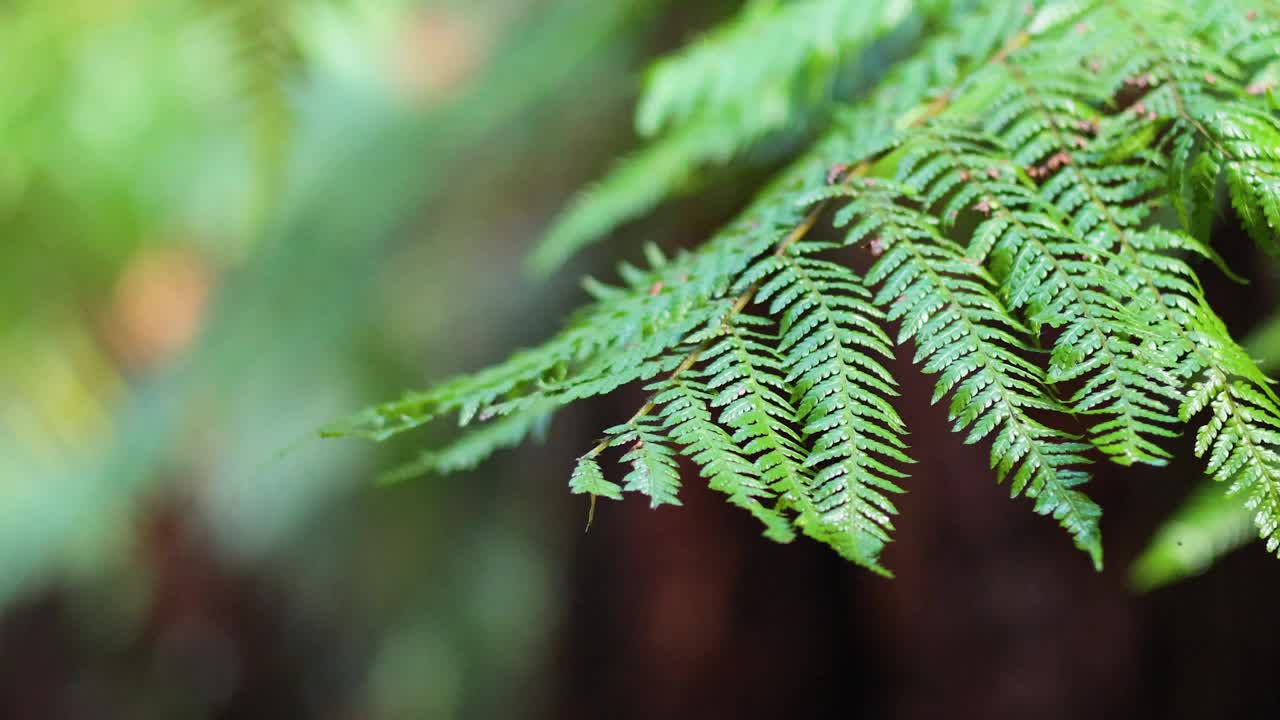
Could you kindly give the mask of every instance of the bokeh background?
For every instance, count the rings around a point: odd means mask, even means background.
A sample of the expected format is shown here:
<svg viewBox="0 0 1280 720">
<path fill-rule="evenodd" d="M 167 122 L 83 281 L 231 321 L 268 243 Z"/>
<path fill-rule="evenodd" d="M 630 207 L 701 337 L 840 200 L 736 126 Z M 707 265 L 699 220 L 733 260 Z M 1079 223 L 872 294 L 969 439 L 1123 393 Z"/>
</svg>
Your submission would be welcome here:
<svg viewBox="0 0 1280 720">
<path fill-rule="evenodd" d="M 317 428 L 360 407 L 493 360 L 547 334 L 581 298 L 580 274 L 608 275 L 616 258 L 638 258 L 645 240 L 669 249 L 695 244 L 727 219 L 795 149 L 790 137 L 695 179 L 692 193 L 619 232 L 553 279 L 533 279 L 523 270 L 530 247 L 571 195 L 635 143 L 630 121 L 645 64 L 738 9 L 732 0 L 9 0 L 0 4 L 0 665 L 0 718 L 682 718 L 686 717 L 1279 718 L 1280 567 L 1256 544 L 1233 553 L 1205 574 L 1143 595 L 1132 590 L 1127 571 L 1162 521 L 1198 484 L 1194 463 L 1100 474 L 1094 492 L 1107 511 L 1108 570 L 1098 575 L 1059 531 L 992 483 L 981 448 L 964 447 L 928 403 L 929 387 L 900 358 L 904 415 L 923 451 L 887 561 L 899 576 L 891 583 L 858 571 L 814 544 L 770 545 L 748 519 L 691 482 L 682 507 L 651 511 L 641 502 L 602 506 L 585 534 L 586 502 L 564 489 L 572 457 L 641 400 L 628 392 L 559 416 L 542 444 L 505 454 L 472 473 L 375 488 L 377 474 L 410 458 L 425 438 L 410 436 L 382 445 L 318 438 Z M 1226 243 L 1228 261 L 1252 275 L 1248 286 L 1213 280 L 1211 294 L 1241 337 L 1262 326 L 1276 298 L 1274 272 L 1242 242 Z M 1261 357 L 1280 358 L 1280 335 L 1261 333 L 1250 347 Z"/>
</svg>

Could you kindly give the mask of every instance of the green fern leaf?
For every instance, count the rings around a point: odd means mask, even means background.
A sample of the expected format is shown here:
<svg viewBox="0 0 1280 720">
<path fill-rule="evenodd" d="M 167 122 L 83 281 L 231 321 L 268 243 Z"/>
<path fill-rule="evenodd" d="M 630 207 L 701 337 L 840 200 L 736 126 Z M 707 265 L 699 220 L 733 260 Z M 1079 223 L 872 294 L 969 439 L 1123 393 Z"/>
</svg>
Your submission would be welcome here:
<svg viewBox="0 0 1280 720">
<path fill-rule="evenodd" d="M 845 522 L 857 526 L 867 557 L 878 558 L 880 550 L 871 537 L 887 543 L 891 516 L 898 512 L 886 495 L 903 491 L 893 482 L 906 474 L 885 462 L 909 463 L 901 437 L 906 428 L 886 398 L 896 395 L 893 378 L 875 356 L 892 358 L 889 339 L 880 326 L 884 316 L 867 301 L 869 294 L 848 268 L 825 261 L 786 254 L 765 260 L 765 271 L 774 272 L 756 295 L 756 302 L 769 303 L 769 315 L 781 318 L 779 348 L 789 372 L 784 380 L 792 386 L 797 421 L 812 449 L 804 465 L 812 471 L 815 496 L 827 522 L 837 526 Z M 806 244 L 795 248 L 809 253 L 824 249 L 822 245 Z"/>
<path fill-rule="evenodd" d="M 921 23 L 949 14 L 951 0 L 931 0 L 913 5 L 892 0 L 803 0 L 784 3 L 769 0 L 749 3 L 733 21 L 651 69 L 636 115 L 636 128 L 651 142 L 622 160 L 600 182 L 578 195 L 568 209 L 556 219 L 530 258 L 530 268 L 541 275 L 554 270 L 580 249 L 648 211 L 683 188 L 705 167 L 725 164 L 748 149 L 778 135 L 802 135 L 828 115 L 840 93 L 840 79 L 877 40 L 910 26 L 913 35 Z M 920 89 L 901 88 L 896 96 L 919 95 Z"/>
<path fill-rule="evenodd" d="M 544 434 L 552 415 L 546 408 L 534 407 L 524 412 L 507 416 L 489 423 L 474 431 L 466 433 L 452 443 L 442 448 L 423 451 L 417 459 L 380 476 L 379 484 L 395 484 L 431 473 L 448 474 L 475 468 L 498 450 L 518 446 L 532 434 L 539 435 Z"/>
<path fill-rule="evenodd" d="M 794 537 L 790 519 L 769 504 L 777 497 L 761 476 L 755 464 L 721 426 L 714 421 L 711 406 L 715 395 L 701 382 L 700 373 L 688 372 L 680 377 L 659 383 L 653 388 L 656 392 L 654 403 L 661 407 L 660 414 L 671 438 L 683 448 L 683 453 L 698 466 L 703 477 L 707 478 L 712 489 L 727 494 L 730 503 L 747 510 L 765 525 L 765 537 L 780 542 L 790 542 Z"/>
<path fill-rule="evenodd" d="M 680 454 L 716 489 L 761 521 L 769 538 L 788 542 L 798 530 L 878 573 L 897 510 L 892 500 L 909 459 L 896 399 L 889 326 L 936 382 L 934 401 L 949 398 L 949 416 L 966 443 L 988 442 L 995 477 L 1059 522 L 1100 567 L 1100 509 L 1081 490 L 1094 456 L 1122 464 L 1167 462 L 1166 440 L 1190 425 L 1208 471 L 1248 513 L 1273 552 L 1280 546 L 1280 404 L 1266 376 L 1232 338 L 1206 298 L 1194 264 L 1211 263 L 1231 275 L 1210 242 L 1220 187 L 1257 244 L 1280 248 L 1280 107 L 1265 84 L 1280 68 L 1280 12 L 1236 0 L 1146 0 L 932 3 L 911 19 L 893 2 L 857 5 L 826 0 L 754 3 L 728 24 L 654 69 L 638 123 L 657 140 L 576 204 L 535 261 L 548 267 L 619 221 L 646 211 L 693 175 L 699 162 L 728 159 L 762 133 L 791 128 L 823 99 L 839 67 L 877 38 L 948 9 L 948 21 L 860 101 L 812 115 L 828 129 L 735 220 L 696 249 L 669 259 L 651 251 L 648 267 L 620 266 L 621 284 L 586 283 L 593 302 L 552 339 L 497 366 L 365 412 L 334 430 L 382 439 L 448 415 L 479 427 L 417 464 L 442 469 L 465 466 L 522 437 L 541 418 L 569 403 L 645 383 L 650 400 L 580 460 L 569 483 L 575 492 L 617 498 L 624 489 L 604 479 L 596 459 L 609 448 L 624 448 L 625 489 L 648 495 L 652 506 L 677 502 Z M 844 240 L 833 244 L 816 229 L 831 211 Z M 848 259 L 859 250 L 877 258 L 863 278 Z"/>
<path fill-rule="evenodd" d="M 593 497 L 603 497 L 614 500 L 622 500 L 622 487 L 605 479 L 597 461 L 593 458 L 585 457 L 579 459 L 570 480 L 570 490 L 576 494 L 588 494 Z"/>
<path fill-rule="evenodd" d="M 700 115 L 775 127 L 783 127 L 792 119 L 796 104 L 829 95 L 840 63 L 910 17 L 911 6 L 897 1 L 799 0 L 792 2 L 752 0 L 735 19 L 674 56 L 652 67 L 636 117 L 636 126 L 641 135 L 650 136 Z M 930 18 L 948 3 L 926 2 L 919 15 Z"/>
<path fill-rule="evenodd" d="M 954 245 L 937 234 L 936 224 L 898 203 L 907 191 L 879 184 L 855 193 L 842 214 L 847 221 L 857 217 L 874 226 L 877 242 L 887 249 L 865 279 L 877 288 L 876 303 L 887 308 L 888 319 L 901 321 L 900 341 L 913 340 L 917 348 L 916 359 L 927 373 L 940 374 L 934 400 L 952 394 L 950 414 L 958 430 L 969 429 L 966 442 L 973 443 L 995 433 L 990 457 L 1000 479 L 1010 478 L 1011 493 L 1036 498 L 1036 512 L 1054 517 L 1101 567 L 1100 509 L 1076 488 L 1089 477 L 1077 467 L 1088 462 L 1082 453 L 1089 447 L 1035 419 L 1032 413 L 1059 409 L 1045 392 L 1043 373 L 1017 352 L 1027 347 L 1022 330 L 990 290 L 991 280 Z"/>
<path fill-rule="evenodd" d="M 681 505 L 677 496 L 680 485 L 679 475 L 674 452 L 665 445 L 658 419 L 645 415 L 609 431 L 612 438 L 608 445 L 612 447 L 628 446 L 628 451 L 620 461 L 630 465 L 631 469 L 624 478 L 623 491 L 638 492 L 649 497 L 652 509 L 664 504 Z"/>
</svg>

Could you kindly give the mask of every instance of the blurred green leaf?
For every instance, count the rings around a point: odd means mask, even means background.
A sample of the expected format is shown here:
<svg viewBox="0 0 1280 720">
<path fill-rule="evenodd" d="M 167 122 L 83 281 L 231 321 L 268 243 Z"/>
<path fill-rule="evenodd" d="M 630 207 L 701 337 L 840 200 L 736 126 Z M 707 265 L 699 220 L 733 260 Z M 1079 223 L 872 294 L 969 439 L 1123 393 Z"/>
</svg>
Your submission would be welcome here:
<svg viewBox="0 0 1280 720">
<path fill-rule="evenodd" d="M 1257 539 L 1252 514 L 1240 504 L 1238 498 L 1228 495 L 1225 486 L 1206 478 L 1180 507 L 1162 524 L 1130 569 L 1130 579 L 1135 588 L 1141 591 L 1149 591 L 1205 572 L 1219 559 Z M 1244 347 L 1264 372 L 1273 372 L 1280 364 L 1280 315 L 1268 319 L 1244 341 Z"/>
</svg>

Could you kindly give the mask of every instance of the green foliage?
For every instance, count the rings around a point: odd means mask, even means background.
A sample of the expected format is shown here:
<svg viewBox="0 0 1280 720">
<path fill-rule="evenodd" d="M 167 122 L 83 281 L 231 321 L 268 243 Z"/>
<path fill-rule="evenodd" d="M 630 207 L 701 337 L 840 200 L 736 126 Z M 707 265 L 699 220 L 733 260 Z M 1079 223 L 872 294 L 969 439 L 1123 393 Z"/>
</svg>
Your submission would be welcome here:
<svg viewBox="0 0 1280 720">
<path fill-rule="evenodd" d="M 621 160 L 607 176 L 579 196 L 553 225 L 531 257 L 531 266 L 540 273 L 551 272 L 577 251 L 625 222 L 642 216 L 667 198 L 687 187 L 704 167 L 722 165 L 771 136 L 807 128 L 833 109 L 847 77 L 852 75 L 877 40 L 945 14 L 952 0 L 930 0 L 915 7 L 900 0 L 867 0 L 858 4 L 843 0 L 752 0 L 731 21 L 651 68 L 636 114 L 636 129 L 650 144 Z"/>
<path fill-rule="evenodd" d="M 295 34 L 298 23 L 297 16 L 306 0 L 240 0 L 212 2 L 205 0 L 199 9 L 208 15 L 211 28 L 226 39 L 228 69 L 250 109 L 257 184 L 256 211 L 260 216 L 279 193 L 284 180 L 287 145 L 293 122 L 288 95 L 289 81 L 301 64 L 301 54 Z"/>
<path fill-rule="evenodd" d="M 1155 535 L 1148 547 L 1130 569 L 1130 581 L 1137 589 L 1149 591 L 1179 579 L 1204 572 L 1217 558 L 1245 545 L 1257 536 L 1248 513 L 1242 513 L 1239 501 L 1217 484 L 1205 484 L 1196 490 Z"/>
<path fill-rule="evenodd" d="M 1204 481 L 1170 517 L 1165 520 L 1141 555 L 1130 569 L 1131 582 L 1139 589 L 1150 590 L 1205 571 L 1218 558 L 1246 545 L 1256 537 L 1252 512 L 1224 487 L 1209 480 Z M 1280 365 L 1280 320 L 1274 317 L 1244 341 L 1244 345 L 1250 356 L 1255 358 L 1259 367 L 1269 371 Z"/>
<path fill-rule="evenodd" d="M 1089 448 L 1066 433 L 1044 426 L 1033 418 L 1033 411 L 1054 411 L 1058 406 L 1044 392 L 1045 373 L 1016 352 L 1027 345 L 1018 336 L 1024 333 L 990 288 L 994 284 L 977 265 L 967 261 L 958 246 L 939 235 L 931 219 L 900 203 L 909 197 L 902 188 L 871 189 L 858 193 L 846 209 L 865 219 L 850 232 L 851 239 L 865 237 L 868 232 L 880 233 L 872 242 L 887 243 L 889 248 L 866 276 L 866 282 L 879 286 L 876 301 L 889 307 L 888 319 L 901 322 L 899 340 L 916 342 L 916 362 L 925 361 L 924 371 L 941 374 L 933 400 L 952 394 L 950 415 L 957 431 L 968 430 L 965 442 L 976 442 L 995 432 L 991 459 L 999 480 L 1011 476 L 1011 494 L 1025 493 L 1036 499 L 1036 512 L 1053 516 L 1074 536 L 1076 543 L 1100 565 L 1102 551 L 1098 527 L 1099 509 L 1087 497 L 1072 488 L 1086 481 L 1088 475 L 1074 467 L 1088 461 L 1080 454 Z"/>
<path fill-rule="evenodd" d="M 1280 49 L 1280 19 L 1275 10 L 1234 0 L 988 1 L 958 5 L 865 95 L 832 108 L 821 136 L 733 222 L 696 249 L 669 258 L 651 250 L 647 269 L 623 264 L 621 287 L 588 283 L 594 301 L 552 339 L 499 365 L 367 411 L 338 429 L 383 438 L 454 413 L 465 424 L 555 408 L 632 383 L 646 383 L 651 399 L 580 459 L 571 483 L 575 491 L 616 499 L 619 487 L 605 480 L 598 458 L 624 447 L 625 490 L 648 495 L 652 505 L 677 502 L 681 454 L 717 489 L 761 519 L 770 538 L 789 541 L 796 529 L 877 572 L 910 458 L 905 429 L 894 408 L 890 334 L 911 347 L 966 443 L 988 443 L 995 476 L 1061 524 L 1101 567 L 1100 509 L 1082 491 L 1092 461 L 1163 466 L 1169 459 L 1168 439 L 1191 427 L 1207 472 L 1248 509 L 1271 552 L 1280 544 L 1280 404 L 1264 376 L 1205 300 L 1196 263 L 1221 267 L 1210 232 L 1215 212 L 1231 211 L 1263 249 L 1280 248 L 1280 115 L 1269 85 Z M 836 66 L 904 22 L 905 3 L 838 2 L 753 3 L 737 18 L 653 69 L 636 125 L 659 140 L 577 203 L 540 252 L 539 264 L 549 268 L 574 248 L 662 199 L 708 146 L 727 157 L 765 132 L 786 127 L 831 84 Z M 469 461 L 513 439 L 500 431 L 473 449 Z M 944 4 L 928 3 L 911 17 L 925 27 Z M 664 141 L 702 148 L 678 152 Z M 1233 210 L 1217 206 L 1220 187 Z M 864 273 L 858 255 L 875 258 Z"/>
</svg>

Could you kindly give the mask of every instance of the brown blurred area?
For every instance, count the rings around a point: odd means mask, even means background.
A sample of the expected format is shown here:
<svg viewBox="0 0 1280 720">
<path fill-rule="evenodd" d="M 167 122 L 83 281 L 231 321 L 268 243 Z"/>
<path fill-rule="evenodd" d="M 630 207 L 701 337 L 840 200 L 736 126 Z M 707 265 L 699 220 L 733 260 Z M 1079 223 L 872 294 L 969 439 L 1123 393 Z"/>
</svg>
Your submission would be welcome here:
<svg viewBox="0 0 1280 720">
<path fill-rule="evenodd" d="M 1205 575 L 1143 596 L 1128 587 L 1125 571 L 1197 476 L 1193 462 L 1162 469 L 1100 469 L 1090 491 L 1103 507 L 1107 570 L 1098 574 L 1051 520 L 1034 515 L 1025 499 L 1011 501 L 989 474 L 984 448 L 964 446 L 929 400 L 932 385 L 900 359 L 892 369 L 903 381 L 901 404 L 917 458 L 886 561 L 897 577 L 885 581 L 850 566 L 813 542 L 779 547 L 761 539 L 752 521 L 692 482 L 685 490 L 686 508 L 649 511 L 640 502 L 605 508 L 575 551 L 573 597 L 559 646 L 559 699 L 546 717 L 692 718 L 847 717 L 924 719 L 941 718 L 1280 718 L 1280 666 L 1274 650 L 1280 627 L 1274 608 L 1280 585 L 1271 557 L 1257 544 L 1228 557 Z M 1215 289 L 1225 307 L 1249 308 L 1265 290 L 1224 285 Z"/>
<path fill-rule="evenodd" d="M 1098 574 L 1051 520 L 1034 515 L 1026 499 L 1011 501 L 991 476 L 984 447 L 965 446 L 947 424 L 943 408 L 929 405 L 933 384 L 910 366 L 903 351 L 890 369 L 903 382 L 899 407 L 912 434 L 914 464 L 885 561 L 897 577 L 885 581 L 851 567 L 813 542 L 781 547 L 759 539 L 754 524 L 703 488 L 687 487 L 687 508 L 648 511 L 638 503 L 611 509 L 596 520 L 606 538 L 580 541 L 575 564 L 575 608 L 597 608 L 573 619 L 562 645 L 569 678 L 553 717 L 595 717 L 606 707 L 610 717 L 678 717 L 1063 718 L 1280 718 L 1280 663 L 1274 651 L 1280 628 L 1274 608 L 1280 585 L 1273 558 L 1257 543 L 1229 556 L 1203 576 L 1143 596 L 1130 589 L 1125 573 L 1162 519 L 1175 508 L 1199 475 L 1185 436 L 1170 468 L 1099 468 L 1090 491 L 1103 507 L 1107 570 Z M 1246 286 L 1211 276 L 1207 290 L 1238 336 L 1257 320 L 1251 309 L 1275 301 L 1270 277 L 1258 275 Z M 1262 268 L 1239 228 L 1226 226 L 1217 232 L 1236 239 L 1230 267 Z"/>
<path fill-rule="evenodd" d="M 927 406 L 928 387 L 913 381 L 903 388 L 920 455 L 887 560 L 896 579 L 873 578 L 810 541 L 782 547 L 761 539 L 752 520 L 694 481 L 685 486 L 685 507 L 650 510 L 638 501 L 600 507 L 592 530 L 580 534 L 584 506 L 568 496 L 551 503 L 560 532 L 572 543 L 563 595 L 556 600 L 550 645 L 536 661 L 534 703 L 510 708 L 505 717 L 586 718 L 808 717 L 929 718 L 1272 718 L 1280 711 L 1274 644 L 1280 630 L 1273 603 L 1280 586 L 1267 553 L 1255 545 L 1229 557 L 1205 576 L 1141 597 L 1126 586 L 1124 569 L 1186 486 L 1180 470 L 1100 473 L 1093 492 L 1106 509 L 1107 571 L 1098 574 L 1057 528 L 992 483 L 981 448 L 963 446 Z M 246 570 L 219 561 L 178 503 L 161 503 L 137 530 L 140 559 L 154 583 L 138 638 L 115 646 L 85 641 L 84 611 L 69 594 L 52 589 L 8 611 L 0 628 L 0 718 L 134 718 L 121 687 L 151 684 L 168 688 L 163 706 L 174 710 L 211 706 L 214 718 L 296 717 L 340 720 L 374 717 L 358 707 L 359 677 L 341 671 L 363 661 L 359 629 L 328 624 L 339 619 L 305 615 L 272 580 L 270 565 Z M 556 462 L 547 451 L 532 453 L 529 462 Z M 597 408 L 602 419 L 621 408 Z"/>
<path fill-rule="evenodd" d="M 1280 626 L 1270 609 L 1278 586 L 1264 550 L 1250 547 L 1204 577 L 1143 597 L 1132 594 L 1121 570 L 1097 574 L 1051 524 L 1008 499 L 991 482 L 980 450 L 954 446 L 941 424 L 926 422 L 939 442 L 915 469 L 911 495 L 902 501 L 897 540 L 886 558 L 898 577 L 890 582 L 870 577 L 814 546 L 774 547 L 757 538 L 755 528 L 701 489 L 690 489 L 683 512 L 622 508 L 603 548 L 588 541 L 579 551 L 567 638 L 561 639 L 565 669 L 557 717 L 630 717 L 1142 718 L 1273 717 L 1280 706 L 1272 648 Z M 1107 510 L 1107 548 L 1112 568 L 1124 568 L 1177 496 L 1171 488 L 1162 509 L 1146 505 L 1162 491 L 1157 473 L 1135 478 L 1099 477 L 1096 495 Z"/>
</svg>

